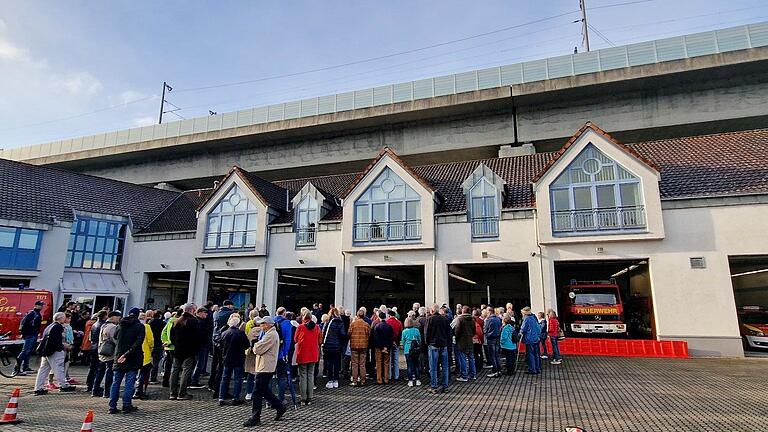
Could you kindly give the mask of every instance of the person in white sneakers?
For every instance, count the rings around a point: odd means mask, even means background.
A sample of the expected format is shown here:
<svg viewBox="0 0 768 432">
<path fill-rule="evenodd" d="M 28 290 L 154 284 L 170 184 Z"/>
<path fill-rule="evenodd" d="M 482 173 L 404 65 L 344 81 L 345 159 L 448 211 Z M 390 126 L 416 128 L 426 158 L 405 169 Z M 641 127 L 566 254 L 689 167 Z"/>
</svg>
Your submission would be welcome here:
<svg viewBox="0 0 768 432">
<path fill-rule="evenodd" d="M 406 358 L 408 383 L 408 387 L 421 386 L 420 376 L 421 378 L 420 361 L 420 353 L 423 346 L 421 333 L 414 323 L 414 319 L 410 316 L 406 318 L 404 323 L 405 329 L 402 333 L 400 344 L 402 344 Z"/>
</svg>

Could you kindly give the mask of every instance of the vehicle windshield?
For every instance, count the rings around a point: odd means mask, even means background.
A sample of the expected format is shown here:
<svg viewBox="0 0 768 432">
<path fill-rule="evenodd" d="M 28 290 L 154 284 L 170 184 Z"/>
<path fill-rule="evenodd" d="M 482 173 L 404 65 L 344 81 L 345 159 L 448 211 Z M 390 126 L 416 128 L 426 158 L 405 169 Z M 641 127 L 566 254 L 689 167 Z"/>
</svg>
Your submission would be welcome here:
<svg viewBox="0 0 768 432">
<path fill-rule="evenodd" d="M 617 291 L 610 289 L 591 289 L 589 290 L 575 289 L 571 292 L 575 293 L 575 297 L 572 304 L 581 305 L 608 304 L 613 305 L 617 304 Z"/>
<path fill-rule="evenodd" d="M 748 313 L 742 315 L 742 322 L 745 324 L 768 324 L 768 313 L 762 312 L 755 313 Z"/>
</svg>

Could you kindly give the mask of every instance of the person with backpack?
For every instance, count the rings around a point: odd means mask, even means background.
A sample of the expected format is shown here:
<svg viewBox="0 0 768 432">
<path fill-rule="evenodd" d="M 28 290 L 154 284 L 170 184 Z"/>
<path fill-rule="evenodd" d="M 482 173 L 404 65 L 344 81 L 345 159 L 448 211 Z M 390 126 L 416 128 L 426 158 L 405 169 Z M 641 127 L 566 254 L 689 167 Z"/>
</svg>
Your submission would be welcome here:
<svg viewBox="0 0 768 432">
<path fill-rule="evenodd" d="M 556 312 L 552 309 L 548 309 L 548 336 L 552 346 L 553 355 L 553 359 L 551 364 L 558 365 L 562 363 L 562 359 L 561 354 L 559 348 L 559 342 L 558 340 L 560 336 L 559 332 L 560 326 L 558 318 Z"/>
<path fill-rule="evenodd" d="M 455 332 L 456 344 L 458 352 L 458 364 L 460 375 L 456 380 L 462 382 L 466 382 L 469 380 L 475 380 L 477 372 L 474 354 L 474 347 L 473 342 L 476 332 L 476 324 L 473 319 L 468 306 L 463 306 L 457 319 L 458 320 L 454 330 Z"/>
<path fill-rule="evenodd" d="M 527 374 L 531 374 L 535 375 L 541 373 L 541 367 L 540 348 L 539 344 L 540 340 L 540 328 L 536 316 L 532 314 L 530 306 L 522 309 L 523 321 L 520 330 L 522 337 L 522 341 L 525 345 L 528 368 Z"/>
<path fill-rule="evenodd" d="M 137 308 L 132 308 L 129 312 L 128 316 L 121 319 L 115 333 L 116 345 L 114 354 L 115 358 L 113 368 L 114 377 L 110 391 L 109 414 L 118 414 L 117 405 L 120 394 L 121 383 L 125 378 L 125 385 L 122 397 L 122 414 L 128 414 L 139 409 L 132 404 L 132 399 L 138 372 L 141 367 L 145 356 L 142 348 L 145 337 L 145 326 L 137 319 L 141 311 Z"/>
<path fill-rule="evenodd" d="M 506 363 L 506 375 L 511 375 L 515 374 L 516 367 L 518 334 L 514 324 L 514 319 L 511 314 L 505 312 L 502 330 L 501 332 L 500 343 L 502 353 L 505 357 Z"/>
<path fill-rule="evenodd" d="M 340 371 L 341 355 L 344 341 L 346 341 L 347 333 L 342 320 L 337 309 L 332 307 L 329 312 L 329 321 L 323 330 L 323 351 L 324 361 L 327 362 L 328 370 L 328 382 L 325 388 L 338 388 L 338 382 Z M 390 337 L 390 347 L 392 342 Z"/>
<path fill-rule="evenodd" d="M 43 386 L 48 375 L 52 371 L 60 385 L 59 392 L 73 392 L 76 388 L 68 383 L 65 376 L 64 365 L 65 351 L 71 349 L 71 345 L 67 344 L 64 339 L 64 324 L 66 317 L 63 312 L 57 312 L 53 317 L 54 323 L 48 326 L 43 334 L 43 338 L 38 347 L 37 352 L 41 359 L 40 366 L 38 370 L 34 391 L 34 395 L 44 395 L 49 392 Z"/>
<path fill-rule="evenodd" d="M 19 327 L 19 332 L 24 342 L 23 347 L 17 358 L 16 371 L 17 374 L 24 376 L 33 371 L 29 365 L 29 358 L 34 350 L 41 327 L 42 316 L 40 312 L 44 305 L 44 301 L 36 301 L 33 308 L 28 312 L 21 321 Z"/>
<path fill-rule="evenodd" d="M 122 316 L 121 311 L 114 311 L 108 313 L 106 321 L 99 328 L 98 346 L 97 350 L 98 354 L 99 366 L 93 381 L 91 393 L 92 397 L 108 397 L 113 381 L 113 367 L 114 363 L 116 342 L 115 335 L 117 328 L 117 324 L 120 320 Z M 104 380 L 104 388 L 101 387 L 102 380 Z"/>
<path fill-rule="evenodd" d="M 415 322 L 415 319 L 409 316 L 405 319 L 404 324 L 405 328 L 402 333 L 401 340 L 406 358 L 408 383 L 408 387 L 421 386 L 421 372 L 419 363 L 421 347 L 421 334 Z"/>
<path fill-rule="evenodd" d="M 211 368 L 208 383 L 208 389 L 213 392 L 213 397 L 217 399 L 223 370 L 221 362 L 223 356 L 221 344 L 221 336 L 224 331 L 228 329 L 227 323 L 230 316 L 234 311 L 234 303 L 230 300 L 225 300 L 222 305 L 213 315 L 213 330 L 211 351 L 212 357 Z"/>
</svg>

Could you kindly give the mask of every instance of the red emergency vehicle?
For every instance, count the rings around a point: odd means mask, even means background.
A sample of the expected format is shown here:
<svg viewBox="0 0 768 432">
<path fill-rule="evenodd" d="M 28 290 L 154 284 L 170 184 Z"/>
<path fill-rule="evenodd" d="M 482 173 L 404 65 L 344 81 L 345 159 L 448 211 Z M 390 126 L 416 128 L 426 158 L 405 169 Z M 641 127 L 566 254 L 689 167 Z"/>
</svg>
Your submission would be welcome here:
<svg viewBox="0 0 768 432">
<path fill-rule="evenodd" d="M 572 279 L 565 288 L 564 309 L 562 315 L 563 322 L 569 326 L 571 332 L 578 334 L 626 334 L 627 330 L 622 299 L 620 289 L 614 280 L 581 282 Z"/>
<path fill-rule="evenodd" d="M 19 332 L 19 327 L 23 318 L 29 311 L 33 309 L 36 301 L 42 301 L 45 303 L 41 311 L 41 335 L 47 324 L 51 323 L 53 312 L 53 296 L 50 291 L 40 290 L 0 290 L 0 334 L 10 333 L 9 337 L 0 340 L 0 345 L 17 344 L 23 344 L 23 340 Z"/>
</svg>

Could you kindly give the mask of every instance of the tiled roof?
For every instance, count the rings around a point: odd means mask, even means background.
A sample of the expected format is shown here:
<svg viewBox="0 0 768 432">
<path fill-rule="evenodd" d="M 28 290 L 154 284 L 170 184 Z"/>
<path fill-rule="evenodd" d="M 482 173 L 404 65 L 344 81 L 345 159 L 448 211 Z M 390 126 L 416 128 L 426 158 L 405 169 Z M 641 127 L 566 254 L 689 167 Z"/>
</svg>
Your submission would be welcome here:
<svg viewBox="0 0 768 432">
<path fill-rule="evenodd" d="M 120 216 L 130 216 L 135 230 L 141 230 L 179 196 L 179 193 L 56 169 L 7 160 L 0 158 L 0 218 L 20 221 L 50 224 L 54 217 L 62 221 L 74 221 L 73 211 L 81 211 Z"/>
<path fill-rule="evenodd" d="M 436 191 L 434 186 L 400 158 L 397 154 L 388 147 L 384 147 L 379 153 L 364 169 L 364 170 L 357 174 L 353 181 L 349 184 L 344 192 L 339 196 L 343 198 L 347 196 L 357 185 L 376 165 L 384 156 L 388 156 L 405 170 L 411 174 L 414 178 L 417 181 L 430 191 Z"/>
<path fill-rule="evenodd" d="M 197 225 L 196 210 L 212 193 L 214 189 L 202 189 L 198 190 L 187 191 L 178 195 L 176 199 L 171 202 L 166 209 L 153 220 L 149 224 L 146 228 L 141 231 L 141 234 L 163 233 L 185 231 L 194 231 Z"/>
<path fill-rule="evenodd" d="M 748 131 L 727 133 L 644 142 L 624 145 L 625 149 L 661 173 L 661 199 L 742 194 L 747 193 L 768 193 L 768 129 Z M 466 201 L 462 189 L 462 183 L 480 163 L 484 163 L 506 182 L 504 209 L 530 208 L 535 204 L 531 183 L 540 173 L 558 157 L 558 151 L 538 154 L 470 161 L 445 163 L 413 167 L 412 171 L 433 186 L 444 199 L 436 210 L 437 214 L 466 211 Z M 346 174 L 278 181 L 273 184 L 289 191 L 289 200 L 309 181 L 335 198 L 341 198 L 361 173 Z M 336 207 L 322 220 L 340 220 L 342 216 L 341 208 Z M 287 212 L 276 219 L 273 223 L 292 223 L 293 213 Z"/>
</svg>

